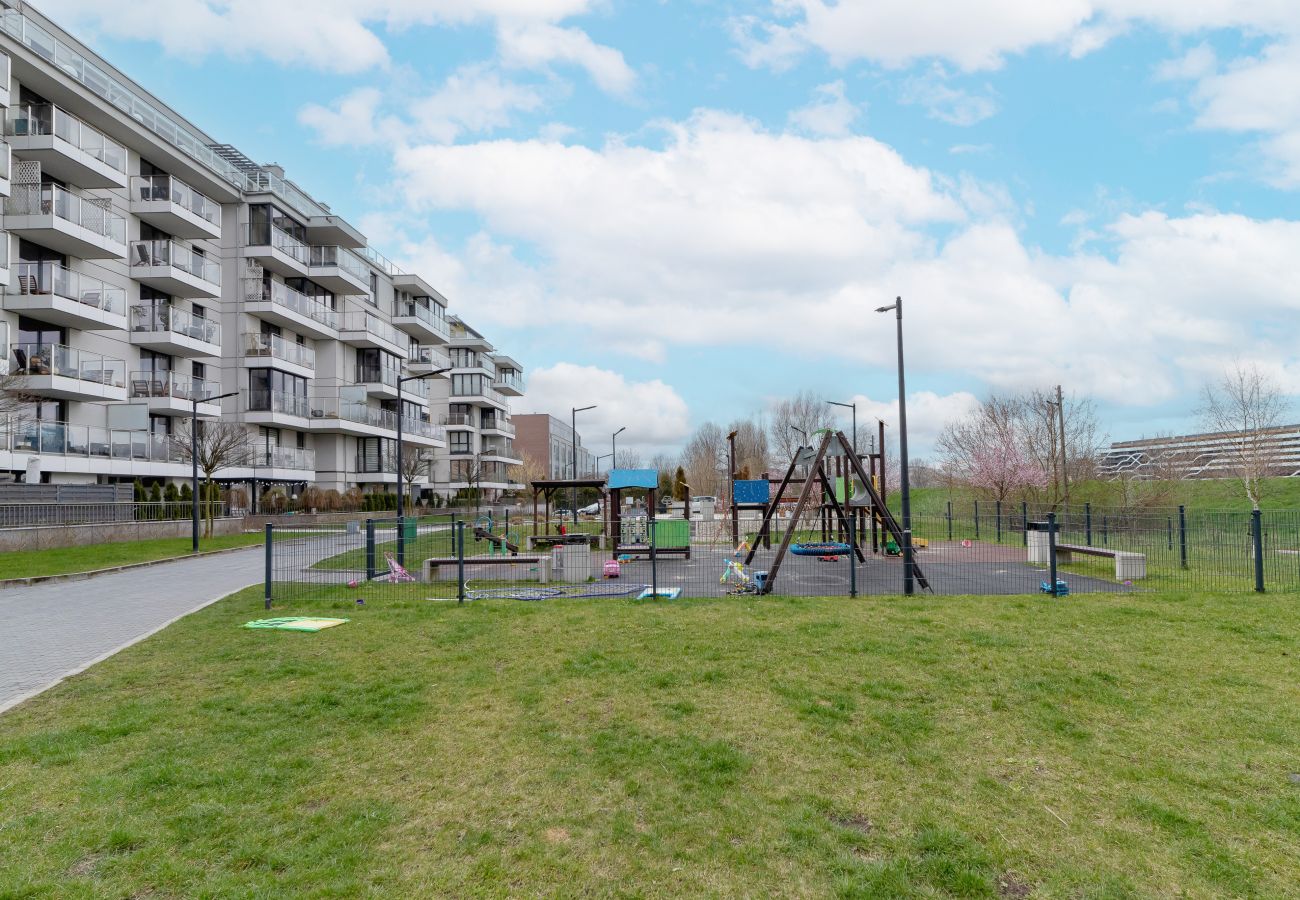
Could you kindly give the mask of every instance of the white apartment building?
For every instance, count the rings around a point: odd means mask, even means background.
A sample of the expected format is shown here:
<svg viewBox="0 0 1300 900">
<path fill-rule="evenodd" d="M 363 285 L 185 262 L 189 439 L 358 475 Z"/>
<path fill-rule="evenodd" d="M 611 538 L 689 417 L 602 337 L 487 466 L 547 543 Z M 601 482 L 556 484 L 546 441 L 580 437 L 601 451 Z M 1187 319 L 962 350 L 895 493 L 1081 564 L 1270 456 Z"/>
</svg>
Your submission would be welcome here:
<svg viewBox="0 0 1300 900">
<path fill-rule="evenodd" d="M 190 474 L 172 442 L 197 402 L 200 417 L 237 421 L 249 429 L 256 449 L 249 465 L 219 472 L 219 481 L 264 487 L 388 490 L 397 482 L 395 451 L 399 423 L 406 455 L 438 459 L 444 482 L 421 476 L 423 491 L 455 492 L 445 425 L 473 411 L 473 453 L 491 465 L 491 489 L 505 490 L 511 457 L 508 397 L 522 394 L 522 369 L 447 312 L 447 300 L 421 276 L 402 272 L 368 245 L 364 235 L 287 179 L 279 166 L 256 164 L 230 145 L 217 142 L 27 5 L 0 0 L 0 103 L 5 109 L 0 178 L 3 212 L 0 237 L 0 336 L 7 368 L 31 402 L 0 421 L 0 476 L 58 483 L 177 480 Z M 450 366 L 449 349 L 464 353 L 479 392 L 460 396 L 456 375 L 398 383 L 401 378 Z"/>
</svg>

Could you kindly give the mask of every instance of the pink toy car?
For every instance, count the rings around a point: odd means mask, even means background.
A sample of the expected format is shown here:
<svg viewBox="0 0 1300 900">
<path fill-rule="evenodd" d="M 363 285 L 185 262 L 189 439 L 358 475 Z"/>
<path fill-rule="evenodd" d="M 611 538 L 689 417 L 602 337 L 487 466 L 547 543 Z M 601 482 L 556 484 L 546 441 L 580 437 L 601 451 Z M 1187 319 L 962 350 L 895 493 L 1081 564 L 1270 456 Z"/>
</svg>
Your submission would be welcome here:
<svg viewBox="0 0 1300 900">
<path fill-rule="evenodd" d="M 618 578 L 620 575 L 620 566 L 618 560 L 607 560 L 603 566 L 603 577 L 608 578 Z"/>
</svg>

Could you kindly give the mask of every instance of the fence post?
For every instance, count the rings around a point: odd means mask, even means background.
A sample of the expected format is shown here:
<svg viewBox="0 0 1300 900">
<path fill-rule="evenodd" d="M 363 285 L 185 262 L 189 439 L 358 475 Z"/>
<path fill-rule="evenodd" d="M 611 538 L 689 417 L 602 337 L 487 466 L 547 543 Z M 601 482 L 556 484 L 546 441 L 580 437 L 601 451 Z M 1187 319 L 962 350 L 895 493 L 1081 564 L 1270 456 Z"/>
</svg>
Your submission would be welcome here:
<svg viewBox="0 0 1300 900">
<path fill-rule="evenodd" d="M 997 499 L 995 506 L 996 530 L 996 539 L 999 544 L 1002 540 L 1002 501 Z"/>
<path fill-rule="evenodd" d="M 1028 525 L 1027 506 L 1027 502 L 1022 501 L 1021 507 L 1022 519 L 1022 542 L 1024 546 L 1027 546 Z"/>
<path fill-rule="evenodd" d="M 273 524 L 268 522 L 265 526 L 265 562 L 264 609 L 271 610 L 272 600 L 273 568 Z"/>
<path fill-rule="evenodd" d="M 1047 514 L 1049 549 L 1049 577 L 1050 593 L 1053 597 L 1057 596 L 1057 579 L 1058 581 L 1056 534 L 1056 515 L 1053 511 Z"/>
<path fill-rule="evenodd" d="M 1167 517 L 1167 547 L 1170 552 L 1173 548 L 1173 532 L 1172 517 Z"/>
<path fill-rule="evenodd" d="M 376 559 L 375 524 L 374 519 L 367 519 L 365 535 L 365 557 L 366 577 L 367 581 L 372 580 L 376 577 Z"/>
<path fill-rule="evenodd" d="M 1092 519 L 1090 502 L 1085 502 L 1085 542 L 1086 546 L 1092 546 Z"/>
<path fill-rule="evenodd" d="M 1188 569 L 1187 556 L 1187 538 L 1185 506 L 1181 505 L 1178 508 L 1179 530 L 1180 566 L 1184 569 Z"/>
<path fill-rule="evenodd" d="M 656 520 L 652 512 L 648 511 L 647 521 L 649 530 L 649 551 L 652 577 L 651 594 L 651 600 L 658 598 L 657 585 L 657 556 L 656 549 L 657 545 L 656 534 Z"/>
<path fill-rule="evenodd" d="M 1103 545 L 1108 545 L 1108 516 L 1103 514 L 1102 523 L 1102 537 Z"/>
<path fill-rule="evenodd" d="M 947 522 L 947 536 L 950 543 L 953 539 L 953 525 L 952 502 L 947 500 L 947 510 L 946 514 Z"/>
<path fill-rule="evenodd" d="M 399 565 L 405 565 L 404 553 L 405 549 L 405 542 L 404 538 L 405 528 L 405 519 L 402 515 L 396 518 L 397 528 L 397 561 Z"/>
<path fill-rule="evenodd" d="M 974 527 L 974 536 L 975 540 L 978 540 L 980 535 L 980 529 L 979 506 L 978 500 L 973 501 L 974 505 L 973 521 Z"/>
<path fill-rule="evenodd" d="M 458 592 L 458 603 L 463 604 L 466 596 L 465 575 L 464 562 L 465 558 L 464 535 L 464 521 L 456 520 L 454 533 L 456 544 Z"/>
<path fill-rule="evenodd" d="M 856 516 L 850 516 L 849 521 L 848 535 L 850 550 L 848 557 L 850 568 L 850 597 L 854 599 L 857 595 L 857 562 L 856 523 Z"/>
<path fill-rule="evenodd" d="M 1253 509 L 1251 516 L 1251 526 L 1254 560 L 1254 569 L 1255 591 L 1260 593 L 1265 592 L 1262 532 L 1262 517 L 1260 509 Z"/>
<path fill-rule="evenodd" d="M 912 533 L 911 529 L 907 528 L 902 531 L 903 548 L 902 546 L 904 578 L 904 595 L 912 595 L 914 591 L 914 579 Z"/>
</svg>

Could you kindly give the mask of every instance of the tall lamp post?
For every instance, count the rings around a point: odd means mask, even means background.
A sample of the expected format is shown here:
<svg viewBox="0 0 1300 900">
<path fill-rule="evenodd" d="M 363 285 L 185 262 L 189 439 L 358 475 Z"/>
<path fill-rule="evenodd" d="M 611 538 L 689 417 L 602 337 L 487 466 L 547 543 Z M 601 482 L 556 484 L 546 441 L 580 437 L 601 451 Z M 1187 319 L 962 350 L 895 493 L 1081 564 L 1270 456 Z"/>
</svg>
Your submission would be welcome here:
<svg viewBox="0 0 1300 900">
<path fill-rule="evenodd" d="M 900 474 L 900 485 L 903 539 L 904 595 L 914 594 L 913 550 L 911 539 L 910 497 L 908 459 L 903 328 L 903 309 L 901 295 L 894 304 L 877 308 L 877 312 L 895 311 L 897 327 L 897 351 L 899 394 Z"/>
<path fill-rule="evenodd" d="M 572 455 L 572 476 L 575 481 L 578 477 L 577 460 L 578 437 L 576 431 L 576 413 L 595 409 L 597 405 L 590 405 L 579 408 L 571 408 L 571 433 Z M 575 527 L 578 523 L 577 512 L 576 487 L 571 487 L 570 498 L 570 510 Z"/>
<path fill-rule="evenodd" d="M 845 403 L 837 401 L 826 401 L 828 404 L 852 409 L 852 426 L 853 430 L 852 445 L 853 451 L 856 458 L 857 454 L 856 438 L 857 436 L 856 419 L 856 402 L 849 403 Z"/>
<path fill-rule="evenodd" d="M 450 371 L 449 367 L 439 369 L 426 373 L 397 377 L 397 426 L 396 459 L 398 480 L 397 485 L 397 511 L 399 521 L 404 517 L 403 462 L 403 426 L 404 414 L 402 404 L 402 386 L 408 382 L 426 379 Z"/>
<path fill-rule="evenodd" d="M 619 434 L 626 430 L 626 426 L 622 426 L 612 434 L 612 453 L 611 468 L 617 468 L 616 443 Z"/>
<path fill-rule="evenodd" d="M 199 396 L 198 391 L 192 389 L 192 407 L 190 451 L 192 466 L 192 553 L 199 553 L 199 502 L 198 479 L 198 410 Z M 237 391 L 212 397 L 204 398 L 203 402 L 214 402 L 239 395 Z"/>
</svg>

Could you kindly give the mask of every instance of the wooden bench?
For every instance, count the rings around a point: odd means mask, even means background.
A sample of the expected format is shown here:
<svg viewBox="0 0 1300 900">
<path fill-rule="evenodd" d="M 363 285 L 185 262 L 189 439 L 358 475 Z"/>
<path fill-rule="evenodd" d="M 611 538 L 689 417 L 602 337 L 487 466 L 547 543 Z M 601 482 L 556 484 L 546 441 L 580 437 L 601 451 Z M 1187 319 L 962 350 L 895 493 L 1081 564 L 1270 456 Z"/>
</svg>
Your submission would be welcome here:
<svg viewBox="0 0 1300 900">
<path fill-rule="evenodd" d="M 488 566 L 512 566 L 516 565 L 535 566 L 537 571 L 536 581 L 541 584 L 546 584 L 551 580 L 552 560 L 550 556 L 477 556 L 464 558 L 463 562 L 466 568 Z M 457 567 L 461 561 L 454 557 L 425 559 L 423 565 L 424 580 L 428 581 L 453 579 L 457 577 Z"/>
<path fill-rule="evenodd" d="M 1056 549 L 1058 563 L 1065 564 L 1070 562 L 1073 554 L 1087 555 L 1113 558 L 1115 563 L 1115 578 L 1120 581 L 1141 579 L 1146 577 L 1146 554 L 1081 545 L 1058 544 Z"/>
<path fill-rule="evenodd" d="M 565 535 L 547 535 L 525 536 L 525 543 L 526 549 L 533 550 L 540 548 L 552 548 L 557 545 L 586 543 L 593 549 L 603 549 L 603 535 L 595 534 L 580 534 Z"/>
</svg>

